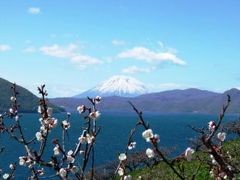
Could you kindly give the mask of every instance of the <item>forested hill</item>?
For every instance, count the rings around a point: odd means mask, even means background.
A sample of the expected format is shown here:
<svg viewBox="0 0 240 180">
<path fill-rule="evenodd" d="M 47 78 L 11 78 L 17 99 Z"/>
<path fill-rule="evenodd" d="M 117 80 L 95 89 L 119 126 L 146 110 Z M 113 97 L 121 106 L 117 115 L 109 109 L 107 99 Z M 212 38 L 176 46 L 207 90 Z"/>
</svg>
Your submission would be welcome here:
<svg viewBox="0 0 240 180">
<path fill-rule="evenodd" d="M 19 93 L 18 98 L 18 102 L 20 105 L 19 111 L 22 112 L 37 112 L 37 108 L 39 103 L 39 98 L 28 90 L 18 85 L 17 86 L 17 90 Z M 11 89 L 12 83 L 4 79 L 0 78 L 0 113 L 1 113 L 8 110 L 11 106 L 11 103 L 10 98 L 13 94 Z M 49 105 L 54 108 L 55 112 L 59 112 L 64 111 L 64 109 L 51 104 Z"/>
</svg>

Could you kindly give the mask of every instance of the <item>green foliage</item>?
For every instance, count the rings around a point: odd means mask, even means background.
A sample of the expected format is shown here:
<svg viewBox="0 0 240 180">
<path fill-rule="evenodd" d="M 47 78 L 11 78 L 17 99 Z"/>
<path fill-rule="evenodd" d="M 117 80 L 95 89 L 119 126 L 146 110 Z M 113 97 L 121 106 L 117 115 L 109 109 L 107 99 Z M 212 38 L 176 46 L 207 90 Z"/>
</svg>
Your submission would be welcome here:
<svg viewBox="0 0 240 180">
<path fill-rule="evenodd" d="M 224 145 L 222 151 L 223 149 L 224 154 L 226 154 L 231 157 L 230 160 L 231 164 L 233 164 L 238 168 L 236 169 L 240 169 L 240 158 L 239 154 L 240 150 L 240 138 L 236 139 L 232 141 L 226 142 Z"/>
<path fill-rule="evenodd" d="M 141 179 L 138 177 L 140 177 L 145 180 L 146 179 L 157 179 L 169 180 L 172 179 L 178 179 L 178 178 L 169 167 L 164 163 L 162 162 L 157 165 L 150 168 L 146 168 L 139 170 L 135 171 L 131 174 L 133 177 L 133 179 Z M 175 164 L 176 167 L 181 166 L 183 167 L 184 165 L 184 171 L 185 177 L 189 177 L 186 179 L 190 179 L 193 174 L 197 172 L 195 171 L 199 168 L 199 170 L 195 178 L 197 180 L 211 179 L 209 175 L 209 172 L 207 167 L 203 165 L 201 165 L 200 167 L 200 163 L 201 162 L 197 161 L 188 162 L 184 160 L 182 160 L 182 161 Z"/>
<path fill-rule="evenodd" d="M 213 179 L 209 174 L 209 168 L 206 162 L 210 160 L 210 159 L 207 154 L 202 151 L 198 151 L 200 152 L 195 153 L 194 158 L 193 160 L 189 162 L 184 159 L 184 158 L 175 163 L 175 166 L 178 170 L 180 166 L 182 169 L 184 166 L 184 174 L 186 178 L 187 179 L 191 179 L 192 175 L 196 173 L 195 179 L 198 180 L 209 180 Z M 159 164 L 149 168 L 150 167 L 139 169 L 130 173 L 132 175 L 133 179 L 154 180 L 172 180 L 176 179 L 177 180 L 178 178 L 169 167 L 164 162 L 160 162 Z M 231 161 L 239 170 L 240 166 L 240 158 L 239 154 L 240 144 L 240 138 L 232 141 L 225 142 L 222 148 L 223 153 L 225 154 L 229 154 L 231 157 Z M 240 175 L 238 177 L 240 180 Z"/>
</svg>

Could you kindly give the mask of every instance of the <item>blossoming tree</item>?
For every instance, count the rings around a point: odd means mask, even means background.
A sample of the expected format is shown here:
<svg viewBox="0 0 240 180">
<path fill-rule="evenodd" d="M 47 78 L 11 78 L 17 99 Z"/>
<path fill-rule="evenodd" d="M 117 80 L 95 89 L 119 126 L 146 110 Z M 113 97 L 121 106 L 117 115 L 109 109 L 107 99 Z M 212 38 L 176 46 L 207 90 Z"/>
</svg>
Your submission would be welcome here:
<svg viewBox="0 0 240 180">
<path fill-rule="evenodd" d="M 25 148 L 25 154 L 19 157 L 18 165 L 25 167 L 32 172 L 29 179 L 37 179 L 45 175 L 45 168 L 51 169 L 51 171 L 56 173 L 52 176 L 57 176 L 62 179 L 67 179 L 71 178 L 80 179 L 86 179 L 85 174 L 86 168 L 90 161 L 90 154 L 91 156 L 91 165 L 92 171 L 90 178 L 94 177 L 94 161 L 95 157 L 94 148 L 97 136 L 100 131 L 100 127 L 97 126 L 97 120 L 101 113 L 97 110 L 96 105 L 101 101 L 101 97 L 97 96 L 96 98 L 88 98 L 92 105 L 92 107 L 88 107 L 83 105 L 76 108 L 86 121 L 86 125 L 81 132 L 75 147 L 65 147 L 65 137 L 71 126 L 70 121 L 71 114 L 67 112 L 67 119 L 60 121 L 53 117 L 53 108 L 48 107 L 47 98 L 46 100 L 47 92 L 44 85 L 38 88 L 39 93 L 41 96 L 39 103 L 38 112 L 40 116 L 39 120 L 40 124 L 39 130 L 35 133 L 35 137 L 31 138 L 25 136 L 24 129 L 22 126 L 21 121 L 22 116 L 19 113 L 18 94 L 15 82 L 12 87 L 13 94 L 11 98 L 12 105 L 9 109 L 9 111 L 0 115 L 0 133 L 6 133 Z M 62 137 L 49 140 L 49 135 L 53 129 L 57 127 L 57 124 L 60 124 L 62 129 Z M 3 179 L 11 179 L 15 177 L 15 172 L 17 164 L 9 164 L 10 171 L 3 174 Z M 55 146 L 53 149 L 51 159 L 45 159 L 44 153 L 46 152 L 46 147 L 49 142 L 52 142 Z M 82 160 L 82 166 L 76 165 L 75 160 L 79 155 Z M 37 147 L 31 145 L 35 143 L 39 143 L 38 149 L 33 147 Z M 10 124 L 5 122 L 9 120 L 13 120 Z"/>
<path fill-rule="evenodd" d="M 90 98 L 88 97 L 91 107 L 84 105 L 77 106 L 77 110 L 85 121 L 85 126 L 79 129 L 79 135 L 78 139 L 73 147 L 68 147 L 65 142 L 69 131 L 71 130 L 71 113 L 66 113 L 66 119 L 61 120 L 57 119 L 53 116 L 53 109 L 48 106 L 47 95 L 44 84 L 38 88 L 40 96 L 38 111 L 39 115 L 39 127 L 34 137 L 26 137 L 24 128 L 21 121 L 22 117 L 19 113 L 18 94 L 15 83 L 13 83 L 12 88 L 11 106 L 8 111 L 0 115 L 0 133 L 5 133 L 18 143 L 21 144 L 25 151 L 18 159 L 18 162 L 9 164 L 9 170 L 5 172 L 0 172 L 3 179 L 12 179 L 17 178 L 16 169 L 21 166 L 32 172 L 28 179 L 38 179 L 43 178 L 58 177 L 63 180 L 68 179 L 95 179 L 95 147 L 98 135 L 101 129 L 97 122 L 101 114 L 97 109 L 97 104 L 101 102 L 101 97 Z M 118 176 L 122 180 L 129 180 L 133 178 L 127 169 L 127 164 L 132 150 L 136 147 L 137 143 L 134 139 L 134 135 L 138 129 L 141 129 L 143 140 L 147 142 L 148 146 L 145 151 L 145 156 L 149 159 L 154 159 L 158 158 L 160 162 L 165 163 L 175 175 L 179 179 L 194 179 L 199 172 L 199 168 L 204 163 L 209 165 L 209 172 L 212 177 L 217 180 L 226 179 L 235 179 L 239 171 L 238 167 L 231 161 L 231 156 L 222 150 L 222 145 L 226 138 L 226 134 L 222 127 L 222 122 L 225 116 L 226 111 L 229 106 L 231 101 L 230 96 L 228 96 L 227 103 L 223 108 L 217 121 L 210 121 L 207 128 L 202 128 L 190 127 L 200 135 L 199 139 L 201 142 L 202 151 L 206 153 L 211 160 L 210 163 L 205 160 L 201 160 L 196 154 L 197 148 L 189 147 L 180 155 L 175 158 L 168 158 L 160 147 L 160 135 L 156 134 L 147 122 L 143 119 L 143 113 L 136 108 L 130 101 L 129 103 L 137 115 L 138 120 L 134 128 L 130 131 L 125 151 L 119 154 L 118 159 L 118 164 L 114 172 L 112 179 L 114 179 Z M 197 158 L 202 162 L 191 175 L 186 175 L 184 170 L 185 168 L 182 162 L 179 166 L 179 161 L 184 161 L 189 162 Z M 50 135 L 53 129 L 61 127 L 61 136 L 51 139 Z M 54 146 L 51 153 L 51 158 L 46 158 L 45 154 L 47 150 L 47 146 L 51 141 Z M 77 159 L 81 159 L 81 164 L 77 163 Z M 0 153 L 5 149 L 0 147 Z"/>
</svg>

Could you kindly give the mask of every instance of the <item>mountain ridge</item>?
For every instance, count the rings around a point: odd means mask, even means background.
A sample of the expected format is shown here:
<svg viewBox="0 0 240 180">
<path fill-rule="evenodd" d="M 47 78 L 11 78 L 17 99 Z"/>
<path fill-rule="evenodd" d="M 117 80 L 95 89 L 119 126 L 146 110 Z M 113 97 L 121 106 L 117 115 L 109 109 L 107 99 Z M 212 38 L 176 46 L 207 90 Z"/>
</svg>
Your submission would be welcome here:
<svg viewBox="0 0 240 180">
<path fill-rule="evenodd" d="M 182 90 L 172 90 L 160 92 L 150 93 L 145 94 L 134 97 L 120 97 L 118 96 L 104 97 L 102 101 L 99 105 L 99 110 L 116 111 L 132 111 L 132 109 L 127 102 L 130 101 L 143 111 L 157 112 L 168 113 L 219 113 L 221 109 L 227 98 L 227 95 L 230 95 L 232 100 L 231 105 L 228 112 L 235 113 L 240 113 L 240 90 L 236 89 L 231 89 L 226 91 L 222 93 L 213 92 L 206 90 L 204 90 L 193 88 Z M 61 105 L 70 110 L 75 110 L 77 106 L 83 104 L 87 104 L 88 102 L 85 97 L 81 99 L 73 98 L 57 98 L 49 100 L 54 104 Z"/>
</svg>

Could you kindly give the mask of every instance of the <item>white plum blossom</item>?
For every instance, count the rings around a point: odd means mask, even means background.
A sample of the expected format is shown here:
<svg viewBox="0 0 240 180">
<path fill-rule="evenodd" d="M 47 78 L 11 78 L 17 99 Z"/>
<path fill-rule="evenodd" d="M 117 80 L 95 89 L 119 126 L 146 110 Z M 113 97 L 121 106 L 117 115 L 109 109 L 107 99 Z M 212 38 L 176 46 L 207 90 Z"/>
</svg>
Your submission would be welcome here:
<svg viewBox="0 0 240 180">
<path fill-rule="evenodd" d="M 87 133 L 85 138 L 87 143 L 90 144 L 94 141 L 95 137 L 89 134 L 88 135 Z"/>
<path fill-rule="evenodd" d="M 9 111 L 11 114 L 14 114 L 14 112 L 13 108 L 10 108 Z"/>
<path fill-rule="evenodd" d="M 217 161 L 214 159 L 212 159 L 212 163 L 213 165 L 217 165 Z"/>
<path fill-rule="evenodd" d="M 35 136 L 37 137 L 35 138 L 39 141 L 42 141 L 43 140 L 43 136 L 41 132 L 37 132 Z"/>
<path fill-rule="evenodd" d="M 123 176 L 124 174 L 124 169 L 120 167 L 118 169 L 118 174 L 119 176 Z"/>
<path fill-rule="evenodd" d="M 20 156 L 19 159 L 19 165 L 22 166 L 26 165 L 26 159 L 28 159 L 24 156 Z"/>
<path fill-rule="evenodd" d="M 194 153 L 195 152 L 192 148 L 188 147 L 185 151 L 184 155 L 187 160 L 187 161 L 191 161 L 192 160 L 192 156 Z"/>
<path fill-rule="evenodd" d="M 42 134 L 42 135 L 46 135 L 48 130 L 46 128 L 43 124 L 40 128 L 40 130 Z"/>
<path fill-rule="evenodd" d="M 119 158 L 120 161 L 123 161 L 127 159 L 127 157 L 125 153 L 121 153 L 118 158 Z"/>
<path fill-rule="evenodd" d="M 221 141 L 223 142 L 224 141 L 226 137 L 226 133 L 224 132 L 220 132 L 217 134 L 217 138 Z"/>
<path fill-rule="evenodd" d="M 217 162 L 212 154 L 210 156 L 211 160 L 212 158 L 212 163 L 213 165 L 217 165 Z"/>
<path fill-rule="evenodd" d="M 15 169 L 15 165 L 14 164 L 10 164 L 9 167 L 10 169 L 14 170 Z"/>
<path fill-rule="evenodd" d="M 214 121 L 210 121 L 208 124 L 208 128 L 210 131 L 214 131 L 216 127 L 216 125 Z"/>
<path fill-rule="evenodd" d="M 52 130 L 50 129 L 55 128 L 58 122 L 58 120 L 54 118 L 50 117 L 46 119 L 40 118 L 39 120 L 42 125 L 42 127 L 45 129 L 47 129 Z"/>
<path fill-rule="evenodd" d="M 3 179 L 7 179 L 11 177 L 10 176 L 8 173 L 6 173 L 3 175 Z"/>
<path fill-rule="evenodd" d="M 9 99 L 13 102 L 16 101 L 16 97 L 13 96 Z"/>
<path fill-rule="evenodd" d="M 43 167 L 42 169 L 38 170 L 37 169 L 37 173 L 41 176 L 45 174 Z"/>
<path fill-rule="evenodd" d="M 142 137 L 148 142 L 150 142 L 150 139 L 153 138 L 154 134 L 153 136 L 153 132 L 152 129 L 148 129 L 146 130 L 142 133 Z"/>
<path fill-rule="evenodd" d="M 214 170 L 212 169 L 209 173 L 211 177 L 214 177 Z"/>
<path fill-rule="evenodd" d="M 56 127 L 58 122 L 58 120 L 54 118 L 50 117 L 46 119 L 44 119 L 40 118 L 39 120 L 42 125 L 42 127 L 41 127 L 43 131 L 49 129 L 47 130 L 51 130 L 51 129 Z"/>
<path fill-rule="evenodd" d="M 51 120 L 49 124 L 49 128 L 55 128 L 57 126 L 58 120 L 54 118 L 51 118 Z"/>
<path fill-rule="evenodd" d="M 71 168 L 71 172 L 74 174 L 76 174 L 79 170 L 80 169 L 76 166 L 74 166 Z"/>
<path fill-rule="evenodd" d="M 101 97 L 100 96 L 96 96 L 95 99 L 101 100 Z"/>
<path fill-rule="evenodd" d="M 68 150 L 67 157 L 67 162 L 70 163 L 74 163 L 75 159 L 73 156 L 73 152 L 71 149 L 69 152 Z"/>
<path fill-rule="evenodd" d="M 101 99 L 101 97 L 100 96 L 96 96 L 94 100 L 95 105 L 96 104 L 100 103 Z"/>
<path fill-rule="evenodd" d="M 154 138 L 155 142 L 159 143 L 160 141 L 160 136 L 157 134 L 155 134 L 153 138 Z"/>
<path fill-rule="evenodd" d="M 98 119 L 101 114 L 99 111 L 94 111 L 89 114 L 90 119 L 94 120 Z"/>
<path fill-rule="evenodd" d="M 67 156 L 67 162 L 70 163 L 74 163 L 75 159 L 75 158 L 71 156 Z"/>
<path fill-rule="evenodd" d="M 234 168 L 230 165 L 227 166 L 230 171 L 234 170 Z"/>
<path fill-rule="evenodd" d="M 131 150 L 135 148 L 136 146 L 136 142 L 132 142 L 128 145 L 128 149 Z"/>
<path fill-rule="evenodd" d="M 15 117 L 15 121 L 18 121 L 19 120 L 19 116 L 17 114 Z"/>
<path fill-rule="evenodd" d="M 85 152 L 86 151 L 80 150 L 79 153 L 81 155 L 83 155 Z"/>
<path fill-rule="evenodd" d="M 85 136 L 86 132 L 86 130 L 83 130 L 82 134 L 78 139 L 81 144 L 82 142 L 82 144 L 87 142 L 87 140 Z"/>
<path fill-rule="evenodd" d="M 86 136 L 85 138 L 82 134 L 78 139 L 80 143 L 83 143 L 81 144 L 86 143 Z"/>
<path fill-rule="evenodd" d="M 62 167 L 59 171 L 59 175 L 63 178 L 65 178 L 67 174 L 67 171 L 63 168 Z"/>
<path fill-rule="evenodd" d="M 63 120 L 62 123 L 62 127 L 66 130 L 70 128 L 70 122 L 66 121 L 68 120 Z"/>
<path fill-rule="evenodd" d="M 56 156 L 60 155 L 60 150 L 59 145 L 56 145 L 53 150 L 54 152 L 55 157 Z"/>
<path fill-rule="evenodd" d="M 28 168 L 32 168 L 33 166 L 36 162 L 31 160 L 29 157 L 26 157 L 26 165 L 28 165 Z"/>
<path fill-rule="evenodd" d="M 126 175 L 126 177 L 125 175 L 123 179 L 126 180 L 131 180 L 132 178 L 132 176 L 130 175 Z"/>
<path fill-rule="evenodd" d="M 41 106 L 38 106 L 38 113 L 41 114 L 42 114 L 43 111 Z"/>
<path fill-rule="evenodd" d="M 80 114 L 85 112 L 86 108 L 85 105 L 81 105 L 77 107 L 77 110 Z"/>
<path fill-rule="evenodd" d="M 51 117 L 53 112 L 53 109 L 49 107 L 48 106 L 47 113 L 49 117 Z"/>
<path fill-rule="evenodd" d="M 69 150 L 67 154 L 67 155 L 72 156 L 73 154 L 73 150 Z"/>
<path fill-rule="evenodd" d="M 153 158 L 155 155 L 154 151 L 152 149 L 148 148 L 146 151 L 146 154 L 148 158 Z"/>
</svg>

